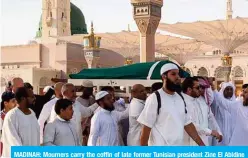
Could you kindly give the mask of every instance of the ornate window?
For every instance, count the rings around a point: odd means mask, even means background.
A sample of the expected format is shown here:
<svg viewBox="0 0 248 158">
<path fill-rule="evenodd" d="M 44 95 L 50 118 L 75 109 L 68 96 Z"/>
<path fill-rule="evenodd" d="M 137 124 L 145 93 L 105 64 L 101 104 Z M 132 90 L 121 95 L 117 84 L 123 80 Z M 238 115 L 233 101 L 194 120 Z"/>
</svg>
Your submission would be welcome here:
<svg viewBox="0 0 248 158">
<path fill-rule="evenodd" d="M 225 76 L 223 71 L 221 70 L 224 69 L 220 66 L 218 67 L 217 67 L 215 71 L 215 75 L 214 76 L 218 79 L 223 79 Z"/>
<path fill-rule="evenodd" d="M 233 77 L 236 77 L 234 78 L 239 77 L 244 77 L 243 71 L 241 67 L 239 66 L 237 66 L 233 68 Z"/>
</svg>

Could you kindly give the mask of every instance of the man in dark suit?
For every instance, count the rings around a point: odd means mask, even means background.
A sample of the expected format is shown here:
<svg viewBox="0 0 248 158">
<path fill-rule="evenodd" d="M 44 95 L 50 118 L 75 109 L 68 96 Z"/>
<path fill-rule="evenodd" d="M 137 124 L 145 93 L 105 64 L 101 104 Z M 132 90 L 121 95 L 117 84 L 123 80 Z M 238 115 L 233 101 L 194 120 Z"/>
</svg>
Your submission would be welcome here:
<svg viewBox="0 0 248 158">
<path fill-rule="evenodd" d="M 42 109 L 45 103 L 46 103 L 51 100 L 53 95 L 54 95 L 54 90 L 52 86 L 44 95 L 35 95 L 36 100 L 35 101 L 34 105 L 30 106 L 31 109 L 35 112 L 37 119 L 38 119 Z M 25 84 L 24 82 L 24 87 L 25 87 L 33 91 L 33 87 L 30 83 L 26 82 Z"/>
</svg>

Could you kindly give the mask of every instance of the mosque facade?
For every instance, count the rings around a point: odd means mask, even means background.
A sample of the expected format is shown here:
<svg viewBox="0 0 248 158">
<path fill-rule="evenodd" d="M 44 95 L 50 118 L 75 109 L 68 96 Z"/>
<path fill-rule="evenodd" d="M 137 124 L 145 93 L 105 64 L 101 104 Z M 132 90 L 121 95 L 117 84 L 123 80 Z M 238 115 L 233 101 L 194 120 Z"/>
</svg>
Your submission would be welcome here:
<svg viewBox="0 0 248 158">
<path fill-rule="evenodd" d="M 2 91 L 7 81 L 11 80 L 14 77 L 22 77 L 26 82 L 30 82 L 34 87 L 34 92 L 38 93 L 47 85 L 51 85 L 51 78 L 66 79 L 70 73 L 78 73 L 81 69 L 89 67 L 84 55 L 83 38 L 88 33 L 83 12 L 69 0 L 42 0 L 42 14 L 35 40 L 26 45 L 6 46 L 1 46 L 1 89 Z M 125 58 L 110 50 L 104 49 L 101 52 L 99 64 L 101 67 L 120 66 L 124 64 Z M 118 60 L 109 60 L 110 56 L 115 58 Z"/>
</svg>

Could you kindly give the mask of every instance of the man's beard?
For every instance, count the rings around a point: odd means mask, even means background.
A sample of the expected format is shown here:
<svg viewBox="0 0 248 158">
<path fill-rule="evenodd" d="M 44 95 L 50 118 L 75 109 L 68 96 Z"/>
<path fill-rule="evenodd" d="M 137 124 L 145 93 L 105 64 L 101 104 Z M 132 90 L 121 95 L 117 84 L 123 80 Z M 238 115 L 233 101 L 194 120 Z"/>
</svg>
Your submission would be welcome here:
<svg viewBox="0 0 248 158">
<path fill-rule="evenodd" d="M 114 110 L 114 106 L 110 107 L 109 106 L 105 106 L 102 108 L 108 111 L 113 111 Z"/>
<path fill-rule="evenodd" d="M 171 81 L 171 80 L 167 78 L 166 81 L 166 87 L 169 91 L 176 92 L 181 92 L 181 85 L 180 84 L 176 84 Z"/>
<path fill-rule="evenodd" d="M 31 108 L 34 107 L 34 104 L 27 104 L 27 108 Z"/>
</svg>

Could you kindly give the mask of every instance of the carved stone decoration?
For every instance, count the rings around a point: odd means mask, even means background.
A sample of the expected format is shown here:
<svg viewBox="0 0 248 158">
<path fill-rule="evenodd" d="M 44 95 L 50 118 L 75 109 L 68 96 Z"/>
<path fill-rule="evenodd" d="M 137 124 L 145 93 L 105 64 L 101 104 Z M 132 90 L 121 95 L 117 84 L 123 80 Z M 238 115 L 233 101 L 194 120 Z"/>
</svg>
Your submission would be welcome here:
<svg viewBox="0 0 248 158">
<path fill-rule="evenodd" d="M 149 24 L 149 19 L 137 19 L 136 21 L 137 27 L 138 25 L 139 30 L 141 33 L 142 34 L 146 34 L 147 28 Z"/>
<path fill-rule="evenodd" d="M 152 30 L 153 32 L 151 33 L 155 34 L 159 24 L 160 20 L 160 18 L 158 19 L 152 20 L 151 24 L 152 26 Z"/>
<path fill-rule="evenodd" d="M 153 34 L 155 34 L 158 26 L 159 24 L 160 19 L 152 19 L 154 20 L 146 19 L 136 19 L 136 23 L 138 27 L 140 32 L 141 32 L 142 36 Z"/>
</svg>

